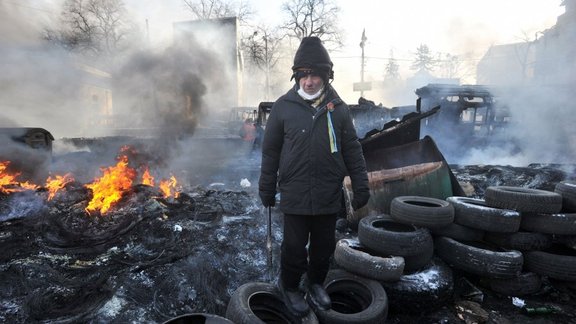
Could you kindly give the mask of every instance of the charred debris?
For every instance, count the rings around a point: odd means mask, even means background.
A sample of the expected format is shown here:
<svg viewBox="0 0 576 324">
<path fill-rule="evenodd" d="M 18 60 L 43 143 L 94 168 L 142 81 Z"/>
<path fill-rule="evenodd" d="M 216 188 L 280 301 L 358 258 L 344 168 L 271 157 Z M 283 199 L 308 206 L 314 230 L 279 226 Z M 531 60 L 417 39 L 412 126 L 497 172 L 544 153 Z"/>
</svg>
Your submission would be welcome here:
<svg viewBox="0 0 576 324">
<path fill-rule="evenodd" d="M 175 155 L 202 157 L 204 164 L 170 174 L 158 171 L 166 166 L 165 158 L 174 152 L 167 152 L 164 145 L 153 140 L 122 137 L 83 139 L 66 139 L 66 144 L 90 147 L 88 151 L 52 156 L 53 136 L 44 129 L 5 129 L 0 161 L 10 161 L 1 169 L 0 176 L 11 176 L 1 185 L 0 200 L 0 276 L 3 288 L 0 292 L 0 322 L 161 322 L 186 313 L 203 313 L 223 314 L 233 291 L 244 283 L 268 280 L 266 240 L 266 217 L 261 211 L 255 188 L 250 184 L 257 181 L 258 158 L 248 154 L 237 156 L 231 161 L 221 159 L 222 154 L 238 151 L 239 139 L 202 137 L 197 152 L 180 148 Z M 361 98 L 358 104 L 350 106 L 360 132 L 369 171 L 384 181 L 370 184 L 377 190 L 391 177 L 397 180 L 417 168 L 435 171 L 444 182 L 442 195 L 482 197 L 486 186 L 506 184 L 548 190 L 575 171 L 559 165 L 532 165 L 525 168 L 494 166 L 450 166 L 433 140 L 436 120 L 449 119 L 464 130 L 462 136 L 485 138 L 505 127 L 506 120 L 493 104 L 492 98 L 486 89 L 430 85 L 417 91 L 420 96 L 416 105 L 388 109 Z M 106 175 L 121 172 L 129 182 L 115 186 L 121 189 L 118 198 L 106 210 L 89 208 L 95 196 L 95 182 L 102 183 Z M 87 161 L 104 165 L 105 157 L 110 150 L 118 153 L 115 164 L 105 167 L 94 178 Z M 281 217 L 274 217 L 273 246 L 274 260 L 278 260 Z M 272 103 L 263 102 L 258 108 L 256 123 L 264 127 Z M 354 235 L 352 227 L 339 226 L 339 238 Z M 440 194 L 426 190 L 439 187 L 433 184 L 424 187 L 421 195 Z M 48 185 L 47 175 L 62 182 L 57 186 Z M 220 146 L 220 151 L 212 155 L 204 147 Z M 60 173 L 61 178 L 55 177 L 54 171 L 70 171 L 75 177 Z M 353 223 L 356 216 L 346 215 L 346 222 Z M 398 192 L 407 188 L 390 187 Z M 488 141 L 478 141 L 479 145 L 487 145 Z M 384 170 L 396 170 L 392 175 Z"/>
</svg>

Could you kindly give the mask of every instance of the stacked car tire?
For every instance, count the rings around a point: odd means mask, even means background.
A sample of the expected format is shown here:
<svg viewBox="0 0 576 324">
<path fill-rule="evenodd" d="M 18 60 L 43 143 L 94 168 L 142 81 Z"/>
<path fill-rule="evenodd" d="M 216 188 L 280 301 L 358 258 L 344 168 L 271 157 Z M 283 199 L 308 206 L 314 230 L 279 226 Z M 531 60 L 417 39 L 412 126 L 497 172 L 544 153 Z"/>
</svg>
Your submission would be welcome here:
<svg viewBox="0 0 576 324">
<path fill-rule="evenodd" d="M 493 186 L 486 189 L 484 199 L 451 196 L 445 199 L 415 196 L 400 196 L 391 200 L 390 215 L 372 215 L 362 218 L 358 224 L 358 239 L 342 239 L 337 242 L 334 257 L 337 268 L 330 271 L 324 286 L 334 302 L 330 311 L 314 310 L 301 323 L 385 323 L 389 311 L 399 313 L 411 313 L 426 312 L 444 306 L 454 293 L 454 271 L 478 277 L 495 293 L 510 296 L 523 296 L 539 293 L 544 277 L 576 285 L 576 181 L 563 181 L 557 184 L 554 192 L 535 189 L 504 186 Z M 260 283 L 250 283 L 239 288 L 231 298 L 226 317 L 236 323 L 259 323 L 272 321 L 289 323 L 293 320 L 282 303 L 275 285 Z"/>
<path fill-rule="evenodd" d="M 539 293 L 543 277 L 571 282 L 576 282 L 576 250 L 568 244 L 576 234 L 576 216 L 573 205 L 576 187 L 572 182 L 559 182 L 554 192 L 542 190 L 505 186 L 494 186 L 486 188 L 484 200 L 459 197 L 450 197 L 446 199 L 455 207 L 455 216 L 454 223 L 469 229 L 484 232 L 482 239 L 466 240 L 461 236 L 457 237 L 440 236 L 435 239 L 436 254 L 453 267 L 483 278 L 491 290 L 509 296 L 522 296 Z"/>
<path fill-rule="evenodd" d="M 445 200 L 416 196 L 399 196 L 391 201 L 390 215 L 373 215 L 362 218 L 358 225 L 358 240 L 343 239 L 338 242 L 334 256 L 337 265 L 349 272 L 378 281 L 386 291 L 390 310 L 397 313 L 407 313 L 424 312 L 443 306 L 453 293 L 454 282 L 451 268 L 442 260 L 434 256 L 434 242 L 430 229 L 444 227 L 453 222 L 454 214 L 453 207 Z"/>
</svg>

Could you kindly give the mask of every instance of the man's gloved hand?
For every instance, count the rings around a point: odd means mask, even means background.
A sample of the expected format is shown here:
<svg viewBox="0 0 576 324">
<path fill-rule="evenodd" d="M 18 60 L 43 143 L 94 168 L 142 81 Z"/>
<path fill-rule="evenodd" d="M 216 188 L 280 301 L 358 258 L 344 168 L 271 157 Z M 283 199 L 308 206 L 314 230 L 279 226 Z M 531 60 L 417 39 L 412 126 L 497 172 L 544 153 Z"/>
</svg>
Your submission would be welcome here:
<svg viewBox="0 0 576 324">
<path fill-rule="evenodd" d="M 259 193 L 261 201 L 264 207 L 274 207 L 276 201 L 275 194 L 270 194 L 261 192 Z"/>
<path fill-rule="evenodd" d="M 358 210 L 366 205 L 370 197 L 369 191 L 365 193 L 355 193 L 353 194 L 353 198 L 351 204 L 354 211 Z"/>
</svg>

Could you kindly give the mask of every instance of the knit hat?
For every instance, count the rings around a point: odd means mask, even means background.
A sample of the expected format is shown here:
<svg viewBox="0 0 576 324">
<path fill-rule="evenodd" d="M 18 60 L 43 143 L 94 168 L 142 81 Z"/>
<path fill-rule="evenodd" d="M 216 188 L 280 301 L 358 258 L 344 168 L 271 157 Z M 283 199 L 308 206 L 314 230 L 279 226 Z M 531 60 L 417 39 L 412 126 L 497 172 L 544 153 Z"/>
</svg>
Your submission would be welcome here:
<svg viewBox="0 0 576 324">
<path fill-rule="evenodd" d="M 310 69 L 321 76 L 326 82 L 333 77 L 333 72 L 332 70 L 333 64 L 327 51 L 318 37 L 312 36 L 303 38 L 299 47 L 296 52 L 292 69 L 295 72 L 299 69 L 305 68 Z M 296 77 L 296 72 L 292 77 Z"/>
</svg>

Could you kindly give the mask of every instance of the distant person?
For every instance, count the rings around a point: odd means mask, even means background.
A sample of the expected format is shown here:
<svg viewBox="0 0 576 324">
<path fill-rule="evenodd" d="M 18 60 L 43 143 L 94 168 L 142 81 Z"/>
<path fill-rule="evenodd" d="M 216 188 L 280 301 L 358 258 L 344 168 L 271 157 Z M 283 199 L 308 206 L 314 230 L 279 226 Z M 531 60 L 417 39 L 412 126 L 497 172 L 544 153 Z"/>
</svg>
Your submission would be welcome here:
<svg viewBox="0 0 576 324">
<path fill-rule="evenodd" d="M 253 152 L 256 151 L 260 150 L 264 134 L 264 130 L 262 126 L 258 123 L 254 123 L 255 129 L 255 138 L 253 143 L 252 150 Z"/>
<path fill-rule="evenodd" d="M 239 134 L 244 141 L 252 143 L 254 140 L 256 136 L 256 128 L 252 119 L 248 118 L 246 118 L 239 132 Z"/>
<path fill-rule="evenodd" d="M 333 66 L 328 53 L 318 37 L 304 37 L 295 55 L 292 76 L 296 84 L 275 102 L 266 125 L 262 146 L 262 160 L 259 184 L 259 194 L 264 207 L 275 206 L 277 189 L 280 193 L 280 209 L 284 215 L 283 239 L 281 247 L 281 263 L 278 284 L 286 305 L 296 316 L 305 316 L 310 310 L 304 294 L 308 296 L 311 306 L 326 310 L 331 308 L 331 299 L 322 286 L 329 270 L 330 259 L 336 246 L 335 229 L 337 216 L 342 207 L 343 178 L 347 175 L 351 177 L 353 194 L 352 207 L 358 209 L 365 205 L 370 198 L 365 160 L 347 105 L 342 101 L 329 82 L 333 79 Z M 300 286 L 304 273 L 306 278 Z"/>
<path fill-rule="evenodd" d="M 243 123 L 240 129 L 239 134 L 243 141 L 241 147 L 242 153 L 248 156 L 252 153 L 253 144 L 256 137 L 256 128 L 251 118 L 247 118 Z"/>
</svg>

